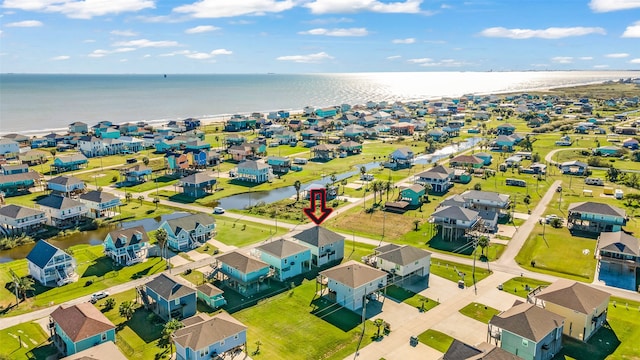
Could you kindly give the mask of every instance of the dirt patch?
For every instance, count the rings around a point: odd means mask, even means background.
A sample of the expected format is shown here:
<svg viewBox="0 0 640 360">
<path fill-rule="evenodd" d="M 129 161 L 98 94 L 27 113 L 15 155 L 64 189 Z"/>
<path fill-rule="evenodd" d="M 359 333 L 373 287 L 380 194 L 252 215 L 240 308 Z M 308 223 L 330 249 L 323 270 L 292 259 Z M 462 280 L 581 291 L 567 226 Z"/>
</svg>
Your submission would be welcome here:
<svg viewBox="0 0 640 360">
<path fill-rule="evenodd" d="M 392 213 L 386 213 L 382 211 L 376 211 L 372 213 L 366 213 L 363 211 L 356 214 L 341 217 L 336 220 L 333 225 L 346 233 L 352 231 L 376 235 L 382 235 L 384 223 L 384 231 L 385 239 L 398 239 L 408 232 L 413 230 L 415 226 L 413 222 L 415 218 Z"/>
</svg>

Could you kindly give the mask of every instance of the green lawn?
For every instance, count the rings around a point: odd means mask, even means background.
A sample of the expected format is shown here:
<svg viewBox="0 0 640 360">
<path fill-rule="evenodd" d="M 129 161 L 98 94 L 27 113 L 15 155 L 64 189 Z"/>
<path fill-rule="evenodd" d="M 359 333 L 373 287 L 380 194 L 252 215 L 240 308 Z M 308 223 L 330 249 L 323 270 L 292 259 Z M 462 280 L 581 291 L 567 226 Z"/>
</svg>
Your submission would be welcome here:
<svg viewBox="0 0 640 360">
<path fill-rule="evenodd" d="M 45 359 L 49 356 L 54 355 L 58 352 L 48 340 L 48 336 L 39 324 L 32 322 L 17 325 L 0 331 L 0 358 L 20 360 L 18 359 Z"/>
<path fill-rule="evenodd" d="M 216 234 L 215 239 L 225 244 L 240 247 L 260 242 L 272 237 L 276 238 L 287 233 L 287 228 L 279 227 L 276 233 L 275 224 L 272 226 L 241 220 L 235 220 L 223 217 L 219 217 L 216 222 Z"/>
<path fill-rule="evenodd" d="M 451 345 L 454 339 L 454 338 L 448 335 L 438 331 L 429 329 L 419 335 L 418 336 L 418 340 L 424 344 L 433 348 L 443 353 L 445 353 Z"/>
<path fill-rule="evenodd" d="M 233 314 L 235 318 L 249 327 L 248 334 L 249 354 L 255 350 L 255 341 L 261 341 L 260 355 L 256 358 L 293 360 L 298 359 L 341 359 L 356 351 L 362 331 L 360 319 L 360 314 L 345 309 L 341 309 L 324 299 L 313 299 L 316 288 L 315 280 L 307 280 L 294 289 L 263 301 L 257 306 L 242 310 Z M 376 332 L 376 328 L 371 321 L 367 321 L 366 330 L 360 346 L 363 347 L 370 343 Z"/>
<path fill-rule="evenodd" d="M 550 284 L 549 282 L 539 280 L 525 277 L 515 277 L 503 283 L 503 291 L 507 292 L 520 297 L 526 298 L 530 290 L 527 290 L 527 287 L 532 290 L 540 286 L 546 286 Z"/>
<path fill-rule="evenodd" d="M 466 287 L 473 286 L 472 274 L 473 270 L 472 266 L 441 260 L 434 259 L 431 264 L 430 273 L 457 283 L 459 280 L 464 279 Z M 478 262 L 475 272 L 476 281 L 478 282 L 490 275 L 489 270 L 482 268 L 483 264 Z"/>
<path fill-rule="evenodd" d="M 440 304 L 438 302 L 395 285 L 391 285 L 386 288 L 386 296 L 392 299 L 403 302 L 411 306 L 416 308 L 422 312 L 426 312 Z"/>
<path fill-rule="evenodd" d="M 460 313 L 471 318 L 479 321 L 486 324 L 490 321 L 493 316 L 501 312 L 496 309 L 480 303 L 473 302 L 459 310 Z"/>
</svg>

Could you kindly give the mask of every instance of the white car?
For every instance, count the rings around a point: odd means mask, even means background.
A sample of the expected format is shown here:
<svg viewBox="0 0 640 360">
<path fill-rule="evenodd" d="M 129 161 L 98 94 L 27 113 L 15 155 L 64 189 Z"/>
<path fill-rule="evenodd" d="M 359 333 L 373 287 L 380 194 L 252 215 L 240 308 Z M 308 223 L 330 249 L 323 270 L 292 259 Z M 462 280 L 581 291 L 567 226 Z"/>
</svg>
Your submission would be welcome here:
<svg viewBox="0 0 640 360">
<path fill-rule="evenodd" d="M 216 207 L 213 209 L 213 213 L 216 214 L 223 214 L 225 211 L 225 209 L 221 207 Z"/>
<path fill-rule="evenodd" d="M 95 303 L 99 300 L 107 297 L 111 294 L 107 291 L 99 291 L 101 292 L 97 292 L 91 295 L 90 301 L 91 303 Z"/>
</svg>

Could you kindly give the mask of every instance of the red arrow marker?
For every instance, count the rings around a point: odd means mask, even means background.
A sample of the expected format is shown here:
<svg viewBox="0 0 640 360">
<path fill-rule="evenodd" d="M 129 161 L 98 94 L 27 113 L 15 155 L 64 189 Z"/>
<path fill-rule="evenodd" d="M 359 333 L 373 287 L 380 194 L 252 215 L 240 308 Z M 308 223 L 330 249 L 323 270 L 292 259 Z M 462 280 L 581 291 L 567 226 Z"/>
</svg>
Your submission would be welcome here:
<svg viewBox="0 0 640 360">
<path fill-rule="evenodd" d="M 309 219 L 317 225 L 319 225 L 332 213 L 333 209 L 326 207 L 326 189 L 322 188 L 323 189 L 310 189 L 310 208 L 304 208 L 303 211 Z M 320 210 L 321 214 L 318 218 L 315 213 L 316 211 L 316 200 L 319 200 L 320 204 Z"/>
</svg>

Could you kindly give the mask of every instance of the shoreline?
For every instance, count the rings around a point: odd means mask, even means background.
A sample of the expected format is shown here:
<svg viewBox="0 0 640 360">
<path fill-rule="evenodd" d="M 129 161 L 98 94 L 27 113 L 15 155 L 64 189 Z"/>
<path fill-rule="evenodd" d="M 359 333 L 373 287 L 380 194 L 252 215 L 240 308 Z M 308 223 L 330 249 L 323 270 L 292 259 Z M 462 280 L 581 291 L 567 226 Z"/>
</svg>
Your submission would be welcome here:
<svg viewBox="0 0 640 360">
<path fill-rule="evenodd" d="M 238 114 L 247 116 L 255 112 L 266 114 L 270 112 L 282 110 L 288 111 L 293 115 L 298 115 L 305 112 L 301 109 L 280 109 L 276 110 L 253 111 L 217 114 L 197 116 L 189 116 L 177 118 L 156 119 L 146 121 L 140 120 L 153 127 L 165 125 L 171 121 L 182 120 L 192 117 L 200 120 L 203 126 L 219 123 L 223 123 L 234 115 Z M 469 93 L 469 94 L 486 96 L 489 95 L 501 95 L 532 92 L 548 92 L 557 89 L 603 84 L 613 80 L 607 80 L 603 81 L 594 81 L 581 83 L 569 84 L 551 87 L 537 87 L 515 90 L 508 90 L 493 92 L 487 92 Z M 39 137 L 54 133 L 62 134 L 67 133 L 68 128 L 48 128 L 48 129 L 8 132 L 0 131 L 0 137 L 9 134 L 15 133 L 31 137 Z M 408 99 L 400 101 L 404 103 L 427 100 L 432 101 L 462 96 L 467 94 L 461 94 L 456 96 L 435 96 L 430 98 L 414 99 Z M 125 121 L 123 122 L 114 122 L 115 125 L 119 125 L 138 121 Z M 318 108 L 337 105 L 319 105 Z M 95 124 L 87 124 L 90 127 Z M 351 104 L 354 105 L 362 105 L 360 104 Z"/>
</svg>

